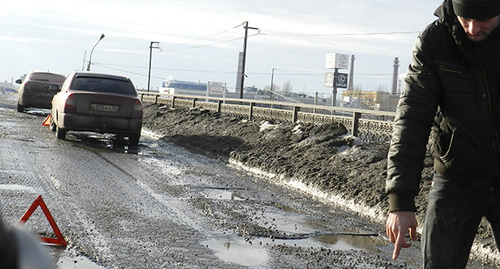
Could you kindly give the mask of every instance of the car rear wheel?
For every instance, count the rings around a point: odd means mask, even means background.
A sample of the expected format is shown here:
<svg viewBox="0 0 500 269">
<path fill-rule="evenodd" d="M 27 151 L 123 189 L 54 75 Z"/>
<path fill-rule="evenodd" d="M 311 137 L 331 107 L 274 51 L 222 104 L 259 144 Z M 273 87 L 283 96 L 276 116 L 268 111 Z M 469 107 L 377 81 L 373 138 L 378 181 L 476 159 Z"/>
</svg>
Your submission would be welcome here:
<svg viewBox="0 0 500 269">
<path fill-rule="evenodd" d="M 51 117 L 50 120 L 50 128 L 52 132 L 55 132 L 57 128 L 53 119 L 53 117 Z"/>
<path fill-rule="evenodd" d="M 115 136 L 115 140 L 117 144 L 118 145 L 119 145 L 123 146 L 125 143 L 125 135 L 123 134 L 116 134 Z"/>
<path fill-rule="evenodd" d="M 56 137 L 59 139 L 65 139 L 67 131 L 67 130 L 60 128 L 56 124 Z"/>
<path fill-rule="evenodd" d="M 24 108 L 26 108 L 18 103 L 17 106 L 17 111 L 20 112 L 24 112 Z"/>
<path fill-rule="evenodd" d="M 132 146 L 137 146 L 139 142 L 140 137 L 140 133 L 136 133 L 134 134 L 130 134 L 129 137 L 129 145 Z"/>
</svg>

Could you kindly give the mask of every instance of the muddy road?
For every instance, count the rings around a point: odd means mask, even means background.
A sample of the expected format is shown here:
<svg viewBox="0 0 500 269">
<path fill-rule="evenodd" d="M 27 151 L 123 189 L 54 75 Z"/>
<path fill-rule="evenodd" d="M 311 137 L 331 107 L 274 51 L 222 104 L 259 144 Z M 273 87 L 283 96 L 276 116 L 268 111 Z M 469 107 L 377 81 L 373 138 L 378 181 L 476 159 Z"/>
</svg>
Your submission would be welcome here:
<svg viewBox="0 0 500 269">
<path fill-rule="evenodd" d="M 420 261 L 418 243 L 412 248 L 404 251 L 397 261 L 391 261 L 392 245 L 385 239 L 383 226 L 310 195 L 276 183 L 265 177 L 255 175 L 221 161 L 191 152 L 160 139 L 153 131 L 144 130 L 139 146 L 135 148 L 117 144 L 112 136 L 78 132 L 69 132 L 66 140 L 58 140 L 50 130 L 41 124 L 49 111 L 32 110 L 27 113 L 16 113 L 16 95 L 0 95 L 0 199 L 0 211 L 5 223 L 10 226 L 15 225 L 37 197 L 41 195 L 68 244 L 66 249 L 47 247 L 59 268 L 419 268 Z M 41 210 L 37 209 L 24 226 L 38 235 L 53 237 L 53 232 Z"/>
</svg>

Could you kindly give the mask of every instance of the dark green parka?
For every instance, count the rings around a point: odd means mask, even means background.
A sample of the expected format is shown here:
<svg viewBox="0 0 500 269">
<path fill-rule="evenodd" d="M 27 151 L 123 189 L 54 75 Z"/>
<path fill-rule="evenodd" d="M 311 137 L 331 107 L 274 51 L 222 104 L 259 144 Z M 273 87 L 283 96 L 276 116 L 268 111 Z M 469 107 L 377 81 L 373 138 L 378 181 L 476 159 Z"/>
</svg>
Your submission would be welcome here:
<svg viewBox="0 0 500 269">
<path fill-rule="evenodd" d="M 388 175 L 386 187 L 389 197 L 390 211 L 415 211 L 414 197 L 418 194 L 426 147 L 432 126 L 434 141 L 433 150 L 435 170 L 439 173 L 453 172 L 464 175 L 479 175 L 500 172 L 500 158 L 499 123 L 500 115 L 498 89 L 500 78 L 500 26 L 484 42 L 469 42 L 453 11 L 451 0 L 446 0 L 436 11 L 438 19 L 427 27 L 419 36 L 414 45 L 413 56 L 405 81 L 405 86 L 398 105 L 391 144 L 388 156 Z"/>
</svg>

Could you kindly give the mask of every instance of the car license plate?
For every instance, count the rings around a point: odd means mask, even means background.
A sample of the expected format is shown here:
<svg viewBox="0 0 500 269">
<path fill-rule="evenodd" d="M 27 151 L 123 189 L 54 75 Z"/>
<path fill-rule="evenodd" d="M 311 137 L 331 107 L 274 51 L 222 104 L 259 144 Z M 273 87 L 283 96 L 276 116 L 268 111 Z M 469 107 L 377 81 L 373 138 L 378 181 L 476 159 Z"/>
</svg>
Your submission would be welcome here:
<svg viewBox="0 0 500 269">
<path fill-rule="evenodd" d="M 113 105 L 95 104 L 91 104 L 90 108 L 92 109 L 90 110 L 105 112 L 118 112 L 119 108 L 119 106 Z"/>
</svg>

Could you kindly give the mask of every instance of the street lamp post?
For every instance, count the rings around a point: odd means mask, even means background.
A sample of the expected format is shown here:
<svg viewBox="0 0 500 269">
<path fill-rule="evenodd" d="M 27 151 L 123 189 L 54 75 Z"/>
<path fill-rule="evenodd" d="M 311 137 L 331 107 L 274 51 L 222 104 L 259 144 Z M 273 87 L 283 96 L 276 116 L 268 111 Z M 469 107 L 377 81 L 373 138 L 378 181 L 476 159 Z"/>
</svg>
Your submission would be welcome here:
<svg viewBox="0 0 500 269">
<path fill-rule="evenodd" d="M 90 71 L 91 62 L 92 54 L 94 50 L 97 45 L 105 36 L 104 34 L 101 34 L 100 38 L 96 43 L 92 49 L 89 57 L 89 63 L 88 61 L 87 71 Z"/>
<path fill-rule="evenodd" d="M 159 42 L 155 42 L 153 41 L 151 42 L 150 43 L 150 47 L 149 45 L 150 51 L 149 64 L 148 81 L 147 91 L 149 92 L 150 90 L 150 81 L 151 75 L 152 57 L 152 49 L 162 49 L 158 46 L 159 44 Z M 156 46 L 153 46 L 154 45 Z"/>
</svg>

